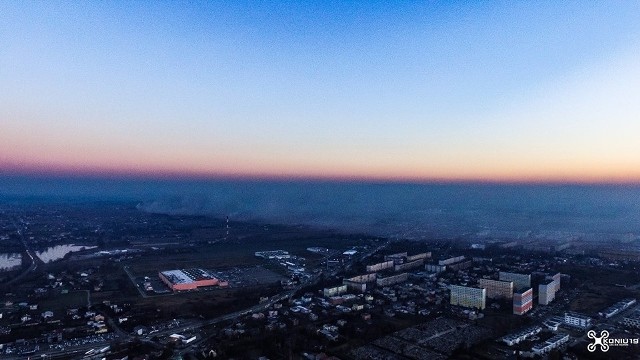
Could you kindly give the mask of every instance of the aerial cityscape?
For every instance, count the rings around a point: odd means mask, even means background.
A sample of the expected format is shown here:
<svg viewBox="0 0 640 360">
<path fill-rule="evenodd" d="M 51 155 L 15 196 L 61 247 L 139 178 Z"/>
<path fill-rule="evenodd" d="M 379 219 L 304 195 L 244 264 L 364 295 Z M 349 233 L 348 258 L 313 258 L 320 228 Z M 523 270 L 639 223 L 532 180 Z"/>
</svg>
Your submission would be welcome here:
<svg viewBox="0 0 640 360">
<path fill-rule="evenodd" d="M 149 360 L 153 359 L 358 360 L 640 359 L 640 3 L 636 2 L 225 2 L 48 2 L 0 1 L 0 325 L 0 359 Z"/>
</svg>

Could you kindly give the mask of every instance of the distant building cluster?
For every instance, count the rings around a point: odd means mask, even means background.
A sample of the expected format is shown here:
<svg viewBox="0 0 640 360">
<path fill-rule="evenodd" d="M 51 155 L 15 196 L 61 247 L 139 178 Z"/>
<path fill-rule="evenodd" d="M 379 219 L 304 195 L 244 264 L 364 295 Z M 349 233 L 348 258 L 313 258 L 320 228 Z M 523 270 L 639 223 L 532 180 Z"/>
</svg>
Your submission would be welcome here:
<svg viewBox="0 0 640 360">
<path fill-rule="evenodd" d="M 421 253 L 413 255 L 404 252 L 385 256 L 382 262 L 367 265 L 366 268 L 367 273 L 343 279 L 342 285 L 323 289 L 323 296 L 334 301 L 342 300 L 345 293 L 364 293 L 370 290 L 370 286 L 387 287 L 405 282 L 409 279 L 409 274 L 405 272 L 398 273 L 406 269 L 413 269 L 422 267 L 425 259 L 431 256 L 430 252 Z"/>
<path fill-rule="evenodd" d="M 513 315 L 524 315 L 533 308 L 534 290 L 532 286 L 532 274 L 523 274 L 511 272 L 499 271 L 498 276 L 499 280 L 487 278 L 478 279 L 476 288 L 472 287 L 452 285 L 450 299 L 452 305 L 484 309 L 486 299 L 512 299 Z M 560 285 L 562 274 L 558 273 L 551 275 L 544 273 L 534 273 L 538 290 L 538 302 L 542 305 L 547 305 L 555 299 L 556 292 L 560 289 Z M 451 269 L 457 264 L 466 263 L 465 257 L 454 257 L 438 261 L 438 265 L 430 264 L 424 267 L 427 271 L 436 273 Z M 483 289 L 484 293 L 478 290 Z"/>
<path fill-rule="evenodd" d="M 254 253 L 255 256 L 258 257 L 265 259 L 287 259 L 291 257 L 289 253 L 289 252 L 282 250 L 271 250 L 269 251 L 259 251 Z"/>
<path fill-rule="evenodd" d="M 463 256 L 455 256 L 443 260 L 439 260 L 437 264 L 431 263 L 425 265 L 425 270 L 432 273 L 440 273 L 449 270 L 455 271 L 467 269 L 473 265 L 473 259 L 468 259 Z"/>
<path fill-rule="evenodd" d="M 620 261 L 636 261 L 634 262 L 640 261 L 640 251 L 637 249 L 630 248 L 632 249 L 609 249 L 600 251 L 599 254 L 601 257 L 609 260 Z"/>
<path fill-rule="evenodd" d="M 394 265 L 399 266 L 397 265 L 402 265 L 406 263 L 411 263 L 417 261 L 422 261 L 424 264 L 424 260 L 431 257 L 431 252 L 420 253 L 414 255 L 410 255 L 406 252 L 401 252 L 403 253 L 399 253 L 387 255 L 384 257 L 385 262 L 392 261 Z"/>
</svg>

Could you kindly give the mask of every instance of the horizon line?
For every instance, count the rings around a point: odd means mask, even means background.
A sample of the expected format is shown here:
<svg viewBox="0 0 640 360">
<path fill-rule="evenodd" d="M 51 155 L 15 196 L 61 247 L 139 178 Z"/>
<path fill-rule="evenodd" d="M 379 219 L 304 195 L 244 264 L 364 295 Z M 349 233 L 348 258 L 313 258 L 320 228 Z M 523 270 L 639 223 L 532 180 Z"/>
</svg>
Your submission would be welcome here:
<svg viewBox="0 0 640 360">
<path fill-rule="evenodd" d="M 154 181 L 226 181 L 259 182 L 265 181 L 278 182 L 352 183 L 391 184 L 425 184 L 496 185 L 525 185 L 558 186 L 566 185 L 581 186 L 640 186 L 640 179 L 591 178 L 587 179 L 548 177 L 514 177 L 510 178 L 490 177 L 436 177 L 385 176 L 347 175 L 333 175 L 275 174 L 224 173 L 165 171 L 124 171 L 92 170 L 74 171 L 59 169 L 38 170 L 34 169 L 0 169 L 0 177 L 40 179 L 95 180 Z"/>
</svg>

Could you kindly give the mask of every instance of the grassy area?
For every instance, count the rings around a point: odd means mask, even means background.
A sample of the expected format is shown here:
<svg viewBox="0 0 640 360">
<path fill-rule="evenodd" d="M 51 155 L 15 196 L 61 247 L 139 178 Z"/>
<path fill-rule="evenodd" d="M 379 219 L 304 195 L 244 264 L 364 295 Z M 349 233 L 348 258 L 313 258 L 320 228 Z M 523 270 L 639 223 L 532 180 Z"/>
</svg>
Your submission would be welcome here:
<svg viewBox="0 0 640 360">
<path fill-rule="evenodd" d="M 173 253 L 166 253 L 156 256 L 156 255 L 138 258 L 125 263 L 130 269 L 135 276 L 148 276 L 162 270 L 199 267 L 204 268 L 221 268 L 234 266 L 257 265 L 261 263 L 260 259 L 256 258 L 253 254 L 249 255 L 237 251 L 235 252 L 231 251 L 217 252 L 199 248 L 189 252 Z"/>
<path fill-rule="evenodd" d="M 640 291 L 636 290 L 632 290 L 616 285 L 621 283 L 626 284 L 633 284 L 640 281 L 640 274 L 632 271 L 612 269 L 603 269 L 569 264 L 560 268 L 561 273 L 567 273 L 571 275 L 571 287 L 575 287 L 576 291 L 580 294 L 570 305 L 570 310 L 592 315 L 621 299 L 627 297 L 636 298 L 640 295 Z"/>
<path fill-rule="evenodd" d="M 366 240 L 352 239 L 345 241 L 338 237 L 316 236 L 263 236 L 249 237 L 239 240 L 232 240 L 211 244 L 202 244 L 186 247 L 164 249 L 139 258 L 134 259 L 125 263 L 135 276 L 146 276 L 156 273 L 161 270 L 195 267 L 200 267 L 213 269 L 237 266 L 248 266 L 264 264 L 263 260 L 255 257 L 254 253 L 258 251 L 281 249 L 306 258 L 318 258 L 318 256 L 306 250 L 310 246 L 318 246 L 332 248 L 343 248 L 348 245 L 360 245 L 368 242 Z"/>
<path fill-rule="evenodd" d="M 82 307 L 87 305 L 87 291 L 73 291 L 66 294 L 61 294 L 54 297 L 39 302 L 39 308 L 43 311 L 50 310 L 54 312 L 59 311 L 64 311 L 69 308 L 77 308 Z"/>
</svg>

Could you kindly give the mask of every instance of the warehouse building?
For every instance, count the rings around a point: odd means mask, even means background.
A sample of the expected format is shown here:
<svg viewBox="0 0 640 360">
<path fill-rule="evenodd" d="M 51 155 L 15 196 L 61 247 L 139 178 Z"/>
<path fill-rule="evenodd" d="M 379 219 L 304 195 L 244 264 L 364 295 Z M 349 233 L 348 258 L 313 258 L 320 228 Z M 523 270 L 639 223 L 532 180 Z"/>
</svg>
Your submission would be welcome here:
<svg viewBox="0 0 640 360">
<path fill-rule="evenodd" d="M 211 275 L 206 271 L 201 269 L 194 268 L 192 269 L 171 270 L 159 272 L 160 279 L 169 287 L 174 291 L 181 291 L 194 290 L 200 287 L 215 286 L 219 284 L 219 280 Z"/>
</svg>

